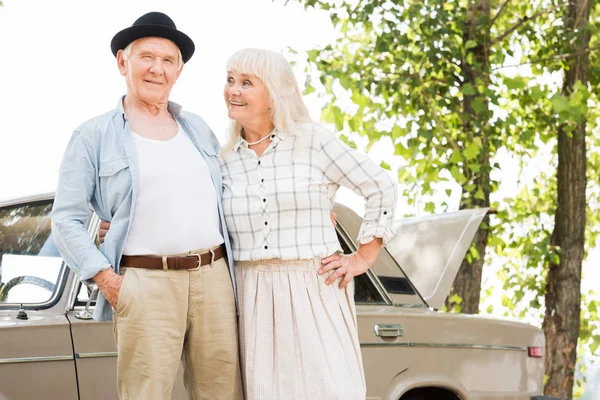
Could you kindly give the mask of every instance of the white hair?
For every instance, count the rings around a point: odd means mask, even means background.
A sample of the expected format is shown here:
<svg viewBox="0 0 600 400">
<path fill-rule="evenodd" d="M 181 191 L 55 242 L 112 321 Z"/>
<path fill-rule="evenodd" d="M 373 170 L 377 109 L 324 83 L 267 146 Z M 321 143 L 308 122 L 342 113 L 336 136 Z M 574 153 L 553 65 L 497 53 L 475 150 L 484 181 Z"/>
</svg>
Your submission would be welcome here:
<svg viewBox="0 0 600 400">
<path fill-rule="evenodd" d="M 141 39 L 136 39 L 138 40 L 133 41 L 126 46 L 123 50 L 123 57 L 124 61 L 128 61 L 133 43 Z M 177 48 L 178 54 L 178 58 L 177 67 L 179 71 L 183 66 L 184 65 L 181 52 L 178 46 Z"/>
<path fill-rule="evenodd" d="M 227 60 L 226 67 L 227 71 L 235 70 L 240 73 L 253 75 L 262 81 L 267 89 L 271 103 L 271 119 L 275 127 L 279 131 L 291 133 L 298 133 L 300 124 L 309 122 L 313 122 L 304 101 L 293 71 L 289 63 L 281 54 L 265 49 L 246 48 L 235 53 Z M 238 122 L 231 120 L 224 152 L 231 150 L 240 136 L 243 128 Z"/>
</svg>

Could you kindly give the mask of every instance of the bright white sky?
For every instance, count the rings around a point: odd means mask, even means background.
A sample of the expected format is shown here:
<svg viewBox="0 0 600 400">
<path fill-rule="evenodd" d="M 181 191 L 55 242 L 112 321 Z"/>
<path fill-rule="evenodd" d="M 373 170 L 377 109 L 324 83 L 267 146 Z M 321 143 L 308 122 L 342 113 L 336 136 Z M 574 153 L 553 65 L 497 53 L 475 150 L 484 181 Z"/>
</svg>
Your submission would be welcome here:
<svg viewBox="0 0 600 400">
<path fill-rule="evenodd" d="M 161 11 L 171 16 L 179 28 L 196 42 L 196 54 L 186 66 L 170 98 L 205 118 L 222 142 L 228 121 L 221 91 L 225 81 L 224 66 L 226 58 L 237 50 L 246 47 L 263 47 L 282 52 L 289 46 L 301 52 L 333 41 L 334 31 L 325 12 L 308 12 L 293 2 L 284 7 L 283 0 L 220 0 L 216 1 L 148 0 L 107 0 L 96 2 L 76 0 L 4 0 L 4 7 L 0 8 L 0 129 L 0 199 L 54 190 L 61 157 L 72 131 L 85 120 L 114 108 L 125 87 L 109 45 L 114 34 L 133 23 L 138 17 L 149 11 Z M 600 251 L 590 251 L 585 271 L 584 292 L 600 279 L 600 270 L 591 266 L 600 263 Z M 516 184 L 511 166 L 503 166 L 503 190 L 509 195 L 514 195 Z M 383 144 L 375 148 L 371 155 L 379 159 L 393 153 L 393 146 Z M 314 97 L 307 101 L 313 117 L 318 120 L 322 103 Z M 496 280 L 495 272 L 489 271 L 486 279 Z M 302 84 L 302 71 L 297 72 Z"/>
<path fill-rule="evenodd" d="M 0 199 L 43 191 L 54 191 L 62 154 L 72 131 L 85 120 L 114 108 L 125 89 L 124 80 L 118 72 L 109 44 L 115 33 L 129 26 L 141 15 L 150 11 L 162 11 L 174 20 L 178 28 L 190 36 L 196 44 L 196 53 L 186 65 L 171 95 L 171 99 L 205 118 L 219 138 L 223 141 L 227 120 L 222 90 L 225 80 L 224 64 L 228 56 L 244 47 L 263 47 L 282 52 L 288 46 L 303 51 L 332 40 L 333 32 L 327 13 L 308 12 L 296 4 L 283 5 L 283 0 L 228 0 L 210 1 L 108 0 L 96 2 L 72 0 L 45 1 L 41 0 L 4 0 L 4 7 L 0 8 L 0 77 Z M 310 108 L 314 118 L 319 118 L 319 105 Z"/>
</svg>

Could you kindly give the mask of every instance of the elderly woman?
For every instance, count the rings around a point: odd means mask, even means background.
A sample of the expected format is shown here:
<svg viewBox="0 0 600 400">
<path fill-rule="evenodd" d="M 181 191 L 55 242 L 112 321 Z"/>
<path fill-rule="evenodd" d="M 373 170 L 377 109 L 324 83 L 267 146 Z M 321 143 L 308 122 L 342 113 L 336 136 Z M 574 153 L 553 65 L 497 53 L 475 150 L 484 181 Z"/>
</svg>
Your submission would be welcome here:
<svg viewBox="0 0 600 400">
<path fill-rule="evenodd" d="M 227 78 L 224 95 L 231 121 L 228 141 L 221 154 L 224 212 L 232 243 L 238 289 L 241 360 L 247 400 L 298 399 L 364 399 L 366 395 L 353 296 L 353 277 L 366 272 L 377 256 L 379 249 L 391 236 L 397 195 L 395 182 L 365 155 L 346 146 L 335 135 L 311 120 L 292 70 L 283 56 L 267 50 L 245 49 L 234 54 L 227 62 Z M 366 198 L 365 218 L 360 230 L 358 252 L 343 256 L 330 215 L 336 192 L 341 184 Z"/>
</svg>

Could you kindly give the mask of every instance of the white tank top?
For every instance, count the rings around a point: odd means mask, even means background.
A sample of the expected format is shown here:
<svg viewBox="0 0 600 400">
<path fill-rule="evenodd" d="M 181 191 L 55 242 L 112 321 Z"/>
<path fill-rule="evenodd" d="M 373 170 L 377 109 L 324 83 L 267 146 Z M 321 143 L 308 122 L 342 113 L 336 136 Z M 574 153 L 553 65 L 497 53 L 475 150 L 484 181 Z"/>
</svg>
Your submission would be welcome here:
<svg viewBox="0 0 600 400">
<path fill-rule="evenodd" d="M 133 219 L 124 250 L 124 255 L 165 255 L 182 253 L 198 249 L 205 249 L 223 243 L 218 212 L 217 197 L 208 167 L 203 157 L 179 125 L 179 131 L 175 137 L 167 141 L 161 141 L 145 138 L 134 133 L 135 142 L 138 159 L 138 190 Z"/>
</svg>

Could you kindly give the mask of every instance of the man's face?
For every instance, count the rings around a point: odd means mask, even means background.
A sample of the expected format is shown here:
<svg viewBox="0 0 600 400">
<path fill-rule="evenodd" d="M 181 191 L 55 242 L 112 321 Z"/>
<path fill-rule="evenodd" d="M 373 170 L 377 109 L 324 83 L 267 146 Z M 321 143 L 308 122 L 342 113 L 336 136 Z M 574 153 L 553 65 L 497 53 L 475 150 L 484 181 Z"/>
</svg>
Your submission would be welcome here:
<svg viewBox="0 0 600 400">
<path fill-rule="evenodd" d="M 179 48 L 171 41 L 163 38 L 149 37 L 136 40 L 132 44 L 127 61 L 123 57 L 123 51 L 119 51 L 117 56 L 120 73 L 126 78 L 128 93 L 141 101 L 152 104 L 166 102 L 173 86 L 177 80 L 182 68 L 179 67 Z"/>
</svg>

